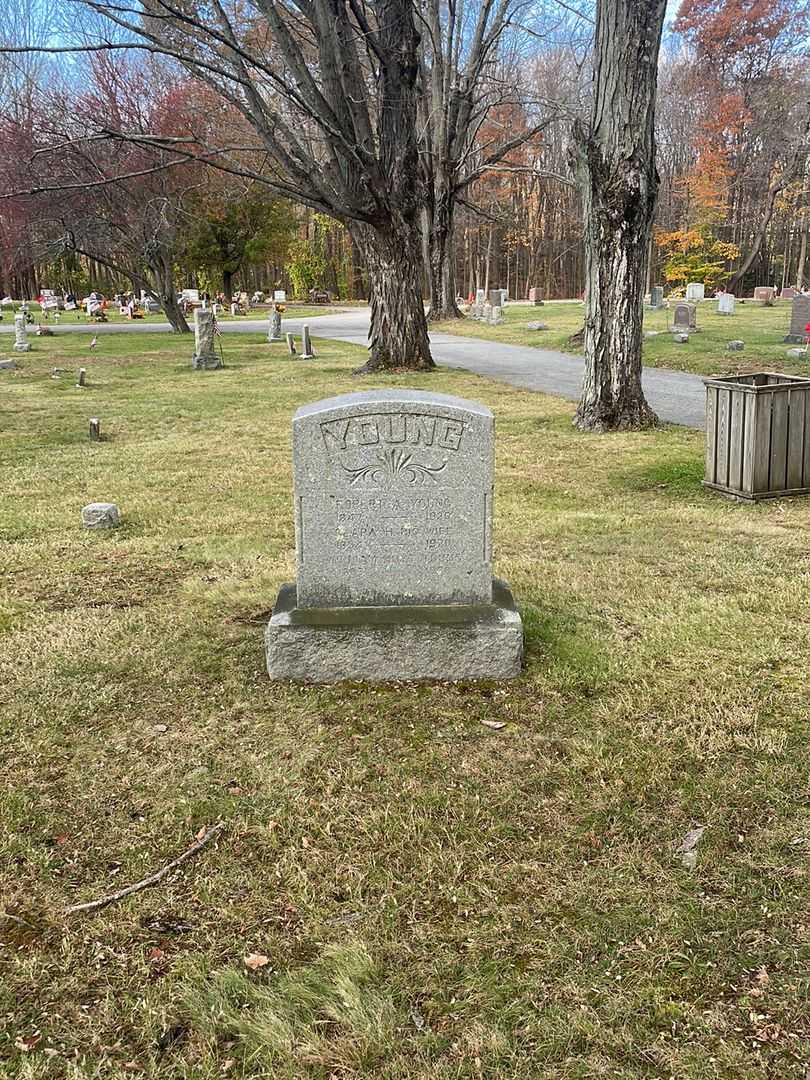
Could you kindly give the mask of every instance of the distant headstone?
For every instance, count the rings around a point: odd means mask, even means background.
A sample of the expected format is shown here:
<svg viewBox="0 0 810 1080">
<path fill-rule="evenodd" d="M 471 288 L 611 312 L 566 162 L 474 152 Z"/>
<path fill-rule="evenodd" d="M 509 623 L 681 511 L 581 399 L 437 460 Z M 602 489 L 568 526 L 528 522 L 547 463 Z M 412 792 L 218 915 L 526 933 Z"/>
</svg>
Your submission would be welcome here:
<svg viewBox="0 0 810 1080">
<path fill-rule="evenodd" d="M 790 330 L 784 341 L 794 343 L 804 343 L 810 334 L 806 328 L 810 321 L 810 296 L 798 295 L 792 299 Z"/>
<path fill-rule="evenodd" d="M 281 330 L 281 315 L 277 308 L 274 306 L 270 319 L 270 324 L 268 334 L 268 341 L 273 342 L 284 340 Z"/>
<path fill-rule="evenodd" d="M 652 308 L 657 309 L 663 307 L 663 300 L 664 296 L 663 287 L 659 286 L 652 286 L 650 293 L 650 304 Z"/>
<path fill-rule="evenodd" d="M 718 303 L 717 308 L 717 313 L 724 315 L 735 315 L 736 298 L 732 293 L 724 292 L 718 295 L 717 299 Z"/>
<path fill-rule="evenodd" d="M 497 325 L 503 322 L 504 320 L 502 307 L 498 306 L 493 306 L 490 315 L 490 325 Z"/>
<path fill-rule="evenodd" d="M 528 297 L 529 302 L 535 306 L 541 306 L 544 304 L 542 290 L 535 287 L 529 288 Z"/>
<path fill-rule="evenodd" d="M 238 302 L 233 301 L 230 305 L 230 312 L 231 316 L 238 316 L 242 313 Z"/>
<path fill-rule="evenodd" d="M 489 291 L 489 304 L 493 307 L 497 306 L 501 306 L 501 298 L 502 298 L 500 289 L 495 289 Z"/>
<path fill-rule="evenodd" d="M 313 359 L 315 356 L 311 342 L 309 325 L 305 324 L 302 327 L 302 359 Z"/>
<path fill-rule="evenodd" d="M 703 282 L 694 283 L 688 283 L 686 289 L 686 300 L 689 302 L 698 302 L 704 299 L 705 293 L 705 287 Z"/>
<path fill-rule="evenodd" d="M 780 293 L 780 299 L 793 299 L 797 294 L 797 290 L 792 287 L 783 287 Z"/>
<path fill-rule="evenodd" d="M 222 367 L 221 357 L 215 352 L 214 329 L 214 312 L 206 309 L 196 308 L 194 314 L 195 350 L 192 360 L 192 369 L 197 370 L 215 370 Z"/>
<path fill-rule="evenodd" d="M 15 336 L 14 351 L 21 352 L 25 352 L 30 351 L 31 346 L 27 339 L 26 314 L 21 312 L 16 314 L 14 319 L 15 329 Z"/>
<path fill-rule="evenodd" d="M 728 351 L 740 351 L 744 350 L 745 345 L 744 341 L 740 340 L 733 340 L 728 342 L 726 347 Z"/>
<path fill-rule="evenodd" d="M 266 636 L 268 671 L 272 677 L 305 681 L 507 678 L 519 674 L 522 649 L 522 625 L 507 585 L 492 578 L 493 415 L 485 406 L 458 398 L 411 390 L 375 390 L 329 399 L 299 408 L 293 420 L 294 503 L 296 518 L 297 583 L 282 586 Z"/>
<path fill-rule="evenodd" d="M 491 322 L 492 306 L 490 302 L 486 301 L 483 305 L 482 317 L 484 321 L 488 324 Z"/>
<path fill-rule="evenodd" d="M 679 303 L 675 305 L 673 320 L 673 330 L 676 332 L 693 332 L 697 329 L 696 322 L 696 305 L 687 303 Z"/>
<path fill-rule="evenodd" d="M 292 333 L 286 333 L 286 339 L 288 350 L 290 355 L 297 355 L 296 350 L 294 336 Z"/>
<path fill-rule="evenodd" d="M 274 303 L 286 303 L 286 299 L 287 299 L 285 290 L 275 290 L 273 294 L 273 299 Z"/>
<path fill-rule="evenodd" d="M 92 441 L 99 441 L 101 438 L 101 426 L 99 418 L 91 418 L 89 422 L 89 436 Z"/>
<path fill-rule="evenodd" d="M 91 503 L 82 508 L 81 514 L 82 522 L 85 528 L 100 529 L 113 528 L 119 524 L 120 518 L 118 507 L 113 503 Z"/>
<path fill-rule="evenodd" d="M 77 382 L 76 387 L 86 387 L 86 368 L 80 368 L 78 374 Z"/>
<path fill-rule="evenodd" d="M 769 285 L 765 287 L 755 287 L 753 294 L 753 299 L 756 301 L 761 301 L 765 303 L 769 303 L 773 301 L 775 297 L 775 289 Z"/>
</svg>

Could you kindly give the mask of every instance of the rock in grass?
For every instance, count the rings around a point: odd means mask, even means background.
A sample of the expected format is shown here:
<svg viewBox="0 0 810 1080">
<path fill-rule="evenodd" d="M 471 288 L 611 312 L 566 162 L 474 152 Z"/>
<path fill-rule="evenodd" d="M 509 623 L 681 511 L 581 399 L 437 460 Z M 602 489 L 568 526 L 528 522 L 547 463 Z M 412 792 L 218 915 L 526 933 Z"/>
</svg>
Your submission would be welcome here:
<svg viewBox="0 0 810 1080">
<path fill-rule="evenodd" d="M 676 333 L 674 336 L 674 341 L 677 343 L 688 343 L 689 339 L 689 335 L 686 333 Z"/>
<path fill-rule="evenodd" d="M 120 521 L 119 511 L 117 505 L 113 503 L 91 503 L 82 508 L 81 514 L 83 527 L 94 529 L 104 529 L 116 527 Z"/>
<path fill-rule="evenodd" d="M 741 340 L 732 340 L 727 343 L 727 351 L 741 351 L 745 348 L 745 343 Z"/>
</svg>

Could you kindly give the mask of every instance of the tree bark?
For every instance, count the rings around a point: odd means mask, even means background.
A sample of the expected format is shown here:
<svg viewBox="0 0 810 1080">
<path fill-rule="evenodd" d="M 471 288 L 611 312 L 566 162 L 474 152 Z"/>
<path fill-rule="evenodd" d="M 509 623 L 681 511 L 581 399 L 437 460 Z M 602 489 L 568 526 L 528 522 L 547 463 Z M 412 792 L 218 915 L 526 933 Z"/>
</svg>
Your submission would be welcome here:
<svg viewBox="0 0 810 1080">
<path fill-rule="evenodd" d="M 588 131 L 576 124 L 575 166 L 581 187 L 585 225 L 586 285 L 585 353 L 586 360 L 582 394 L 574 422 L 581 430 L 600 431 L 647 428 L 657 421 L 643 394 L 641 354 L 643 300 L 653 219 L 659 180 L 655 164 L 654 118 L 658 58 L 666 0 L 598 0 L 594 48 L 594 90 L 592 110 Z"/>
<path fill-rule="evenodd" d="M 428 264 L 430 291 L 430 306 L 428 319 L 435 322 L 463 317 L 456 303 L 456 293 L 453 236 L 454 200 L 450 192 L 443 190 L 428 209 Z"/>
<path fill-rule="evenodd" d="M 223 269 L 222 273 L 223 285 L 223 291 L 227 302 L 230 303 L 232 297 L 233 279 L 233 272 L 227 269 Z"/>
<path fill-rule="evenodd" d="M 429 370 L 435 367 L 430 351 L 423 297 L 421 291 L 421 234 L 416 220 L 401 220 L 385 229 L 355 222 L 349 226 L 353 240 L 363 256 L 368 270 L 371 312 L 369 359 L 356 373 L 361 374 L 398 369 Z"/>
</svg>

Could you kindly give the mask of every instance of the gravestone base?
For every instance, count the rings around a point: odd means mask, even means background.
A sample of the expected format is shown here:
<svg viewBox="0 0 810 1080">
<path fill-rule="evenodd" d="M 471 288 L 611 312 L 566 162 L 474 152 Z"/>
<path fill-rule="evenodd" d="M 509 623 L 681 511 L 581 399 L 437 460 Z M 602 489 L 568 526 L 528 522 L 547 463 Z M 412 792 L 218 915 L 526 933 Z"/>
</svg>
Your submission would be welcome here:
<svg viewBox="0 0 810 1080">
<path fill-rule="evenodd" d="M 435 605 L 309 609 L 297 607 L 297 588 L 292 582 L 282 586 L 265 634 L 268 675 L 273 679 L 325 684 L 344 680 L 389 681 L 508 679 L 520 675 L 523 647 L 522 622 L 509 587 L 501 579 L 494 578 L 492 604 L 468 605 Z"/>
<path fill-rule="evenodd" d="M 16 342 L 13 347 L 14 351 L 19 352 L 27 352 L 31 350 L 31 345 L 27 342 Z"/>
<path fill-rule="evenodd" d="M 807 339 L 810 334 L 789 334 L 783 338 L 783 343 L 798 344 L 805 344 Z"/>
<path fill-rule="evenodd" d="M 216 353 L 200 354 L 195 353 L 192 358 L 192 370 L 217 370 L 223 366 L 221 358 Z"/>
</svg>

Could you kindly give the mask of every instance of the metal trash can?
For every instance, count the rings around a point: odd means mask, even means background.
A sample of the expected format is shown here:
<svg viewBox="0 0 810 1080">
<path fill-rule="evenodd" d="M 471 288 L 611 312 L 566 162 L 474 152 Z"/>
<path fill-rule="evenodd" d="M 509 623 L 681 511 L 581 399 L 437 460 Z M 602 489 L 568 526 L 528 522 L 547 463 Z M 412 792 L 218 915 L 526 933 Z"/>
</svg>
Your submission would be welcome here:
<svg viewBox="0 0 810 1080">
<path fill-rule="evenodd" d="M 810 378 L 770 373 L 755 374 L 704 379 L 706 390 L 706 460 L 704 485 L 727 494 L 751 501 L 810 493 Z"/>
</svg>

